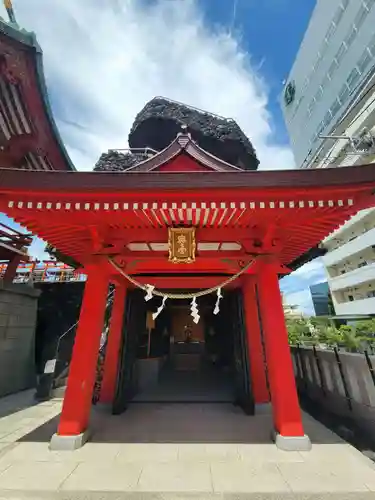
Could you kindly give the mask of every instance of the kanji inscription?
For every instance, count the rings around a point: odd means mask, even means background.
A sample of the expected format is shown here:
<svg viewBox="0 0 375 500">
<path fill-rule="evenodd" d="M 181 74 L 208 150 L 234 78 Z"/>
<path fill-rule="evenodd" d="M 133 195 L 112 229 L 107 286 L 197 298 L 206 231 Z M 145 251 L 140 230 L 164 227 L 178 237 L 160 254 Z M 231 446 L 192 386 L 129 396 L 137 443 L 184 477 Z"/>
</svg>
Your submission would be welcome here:
<svg viewBox="0 0 375 500">
<path fill-rule="evenodd" d="M 195 261 L 195 252 L 196 248 L 195 233 L 195 228 L 169 228 L 169 261 L 176 263 L 191 263 Z"/>
</svg>

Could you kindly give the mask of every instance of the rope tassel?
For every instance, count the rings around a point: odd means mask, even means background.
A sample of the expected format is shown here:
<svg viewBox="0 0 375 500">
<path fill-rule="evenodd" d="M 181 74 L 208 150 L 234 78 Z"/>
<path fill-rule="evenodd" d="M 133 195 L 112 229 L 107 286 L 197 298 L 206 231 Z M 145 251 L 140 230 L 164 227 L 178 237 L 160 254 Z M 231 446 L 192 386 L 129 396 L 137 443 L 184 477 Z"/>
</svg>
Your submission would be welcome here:
<svg viewBox="0 0 375 500">
<path fill-rule="evenodd" d="M 154 321 L 162 311 L 164 309 L 167 298 L 168 297 L 164 296 L 163 299 L 161 306 L 160 305 L 156 312 L 152 314 L 152 317 Z"/>
<path fill-rule="evenodd" d="M 217 315 L 219 313 L 220 309 L 220 301 L 223 297 L 223 295 L 221 293 L 221 288 L 218 288 L 217 293 L 217 298 L 215 306 L 213 313 L 215 315 Z"/>
<path fill-rule="evenodd" d="M 153 298 L 153 292 L 155 288 L 155 286 L 147 284 L 144 288 L 147 293 L 146 292 L 145 301 L 147 302 Z"/>
<path fill-rule="evenodd" d="M 199 322 L 200 318 L 199 311 L 198 313 L 198 308 L 196 300 L 196 297 L 194 296 L 191 302 L 191 315 L 193 318 L 194 323 L 196 324 Z"/>
</svg>

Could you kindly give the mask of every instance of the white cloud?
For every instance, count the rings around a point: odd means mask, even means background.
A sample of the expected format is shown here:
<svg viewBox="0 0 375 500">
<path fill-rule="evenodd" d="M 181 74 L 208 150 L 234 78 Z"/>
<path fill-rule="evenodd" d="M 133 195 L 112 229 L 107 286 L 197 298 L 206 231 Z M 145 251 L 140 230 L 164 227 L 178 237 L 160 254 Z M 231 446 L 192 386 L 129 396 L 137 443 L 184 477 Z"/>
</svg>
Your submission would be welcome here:
<svg viewBox="0 0 375 500">
<path fill-rule="evenodd" d="M 321 259 L 318 258 L 302 266 L 298 269 L 289 275 L 283 278 L 280 282 L 281 290 L 286 294 L 295 292 L 310 286 L 317 283 L 327 280 L 325 269 Z"/>
<path fill-rule="evenodd" d="M 267 109 L 267 93 L 265 84 L 252 66 L 250 57 L 242 50 L 238 42 L 225 31 L 214 31 L 206 26 L 194 0 L 157 0 L 153 2 L 134 0 L 30 0 L 14 4 L 19 23 L 27 29 L 35 31 L 44 52 L 45 71 L 49 89 L 54 98 L 55 112 L 63 138 L 77 168 L 91 170 L 100 153 L 110 148 L 127 147 L 127 134 L 136 115 L 148 100 L 157 95 L 163 95 L 237 120 L 256 148 L 263 169 L 293 168 L 294 162 L 290 148 L 277 145 L 272 129 L 271 117 Z M 0 15 L 5 15 L 1 7 Z"/>
</svg>

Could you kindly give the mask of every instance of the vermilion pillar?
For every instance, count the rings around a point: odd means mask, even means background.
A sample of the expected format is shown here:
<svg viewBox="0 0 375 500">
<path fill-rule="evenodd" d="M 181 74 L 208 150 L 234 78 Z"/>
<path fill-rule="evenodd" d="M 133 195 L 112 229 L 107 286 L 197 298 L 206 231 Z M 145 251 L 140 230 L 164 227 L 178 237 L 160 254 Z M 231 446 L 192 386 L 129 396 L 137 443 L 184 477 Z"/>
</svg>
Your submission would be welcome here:
<svg viewBox="0 0 375 500">
<path fill-rule="evenodd" d="M 52 436 L 51 449 L 73 449 L 82 445 L 85 440 L 85 431 L 87 430 L 92 400 L 100 342 L 103 327 L 109 279 L 107 275 L 98 267 L 89 266 L 86 270 L 88 277 L 85 287 L 77 331 L 71 360 L 67 385 L 57 435 Z M 63 439 L 67 437 L 71 439 Z"/>
<path fill-rule="evenodd" d="M 277 272 L 280 267 L 275 261 L 265 260 L 260 267 L 258 277 L 258 294 L 259 298 L 263 331 L 265 343 L 269 382 L 275 431 L 276 431 L 276 445 L 286 450 L 308 450 L 311 446 L 309 438 L 304 435 L 300 408 L 298 399 L 288 338 Z"/>
<path fill-rule="evenodd" d="M 259 320 L 259 315 L 256 292 L 256 280 L 254 276 L 250 275 L 244 275 L 243 288 L 244 309 L 247 335 L 248 353 L 249 358 L 252 387 L 255 403 L 265 403 L 269 401 L 269 394 L 267 385 L 266 372 L 264 360 L 263 347 L 261 336 L 261 330 Z"/>
<path fill-rule="evenodd" d="M 100 393 L 100 402 L 112 402 L 114 397 L 116 387 L 117 373 L 122 331 L 124 313 L 124 309 L 126 297 L 126 289 L 124 285 L 117 284 L 115 291 L 107 343 L 104 363 L 103 376 Z"/>
</svg>

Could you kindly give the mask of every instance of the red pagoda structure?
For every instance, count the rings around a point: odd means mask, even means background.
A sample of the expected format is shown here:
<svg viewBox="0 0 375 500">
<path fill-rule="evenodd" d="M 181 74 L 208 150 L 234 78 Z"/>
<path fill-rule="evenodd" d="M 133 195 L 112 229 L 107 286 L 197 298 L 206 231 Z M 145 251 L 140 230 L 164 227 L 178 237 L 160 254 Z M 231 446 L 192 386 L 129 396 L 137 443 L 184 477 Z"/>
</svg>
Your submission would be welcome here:
<svg viewBox="0 0 375 500">
<path fill-rule="evenodd" d="M 87 438 L 97 362 L 109 285 L 116 285 L 104 365 L 100 400 L 113 404 L 113 413 L 122 413 L 135 395 L 135 365 L 139 338 L 146 328 L 156 328 L 166 310 L 172 319 L 167 329 L 170 338 L 178 333 L 173 321 L 175 314 L 172 303 L 181 302 L 190 307 L 192 322 L 186 333 L 188 339 L 199 335 L 205 350 L 204 334 L 194 328 L 202 323 L 222 334 L 223 343 L 230 341 L 237 388 L 236 400 L 251 416 L 260 404 L 271 401 L 276 445 L 285 450 L 308 450 L 311 444 L 303 429 L 279 285 L 279 276 L 286 273 L 326 236 L 359 210 L 374 205 L 375 170 L 373 165 L 342 169 L 278 171 L 258 171 L 246 167 L 247 154 L 237 155 L 234 165 L 208 151 L 212 141 L 203 149 L 192 126 L 184 126 L 164 148 L 140 160 L 136 158 L 126 171 L 81 172 L 70 169 L 53 135 L 49 152 L 57 169 L 22 170 L 11 154 L 0 158 L 0 210 L 75 262 L 87 277 L 63 407 L 57 432 L 52 438 L 51 449 L 72 449 L 81 446 Z M 46 132 L 52 130 L 45 107 L 40 103 L 29 115 L 43 122 Z M 213 298 L 211 303 L 204 303 L 204 296 Z M 37 82 L 29 84 L 36 93 Z"/>
</svg>

